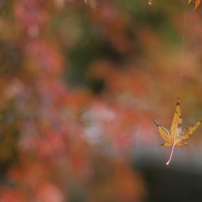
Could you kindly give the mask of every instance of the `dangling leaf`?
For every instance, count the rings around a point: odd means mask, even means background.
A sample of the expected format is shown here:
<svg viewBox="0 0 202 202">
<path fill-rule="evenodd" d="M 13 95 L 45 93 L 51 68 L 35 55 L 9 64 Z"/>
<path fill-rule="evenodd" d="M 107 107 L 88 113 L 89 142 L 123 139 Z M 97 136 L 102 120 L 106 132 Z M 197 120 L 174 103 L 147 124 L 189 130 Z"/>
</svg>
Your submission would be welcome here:
<svg viewBox="0 0 202 202">
<path fill-rule="evenodd" d="M 199 6 L 200 2 L 200 0 L 195 0 L 195 9 Z M 189 4 L 192 0 L 189 0 L 188 3 Z"/>
<path fill-rule="evenodd" d="M 176 146 L 180 147 L 184 146 L 188 146 L 188 143 L 184 142 L 187 141 L 189 139 L 195 130 L 200 124 L 202 122 L 202 118 L 200 121 L 193 125 L 183 130 L 182 129 L 182 119 L 181 117 L 180 102 L 178 97 L 177 102 L 176 109 L 171 126 L 170 132 L 166 129 L 160 125 L 152 118 L 158 129 L 162 137 L 166 142 L 167 143 L 162 144 L 162 145 L 167 147 L 172 146 L 170 157 L 166 165 L 169 165 L 170 161 L 171 161 L 175 145 Z"/>
</svg>

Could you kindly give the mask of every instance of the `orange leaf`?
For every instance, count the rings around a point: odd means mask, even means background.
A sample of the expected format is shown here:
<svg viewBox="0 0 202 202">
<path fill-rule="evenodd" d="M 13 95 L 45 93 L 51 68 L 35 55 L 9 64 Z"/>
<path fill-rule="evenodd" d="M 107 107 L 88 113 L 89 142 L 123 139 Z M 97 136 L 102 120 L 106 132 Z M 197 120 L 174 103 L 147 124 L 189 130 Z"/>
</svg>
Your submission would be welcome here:
<svg viewBox="0 0 202 202">
<path fill-rule="evenodd" d="M 195 8 L 193 9 L 196 9 L 200 3 L 200 0 L 195 0 Z M 189 4 L 192 0 L 189 0 L 188 3 Z"/>
<path fill-rule="evenodd" d="M 195 130 L 200 124 L 202 122 L 202 118 L 200 121 L 193 125 L 183 130 L 182 129 L 182 119 L 181 117 L 180 102 L 178 97 L 177 102 L 176 109 L 171 126 L 170 132 L 166 129 L 160 125 L 152 118 L 158 129 L 161 135 L 166 142 L 167 143 L 161 144 L 164 146 L 168 146 L 166 147 L 172 146 L 170 157 L 166 165 L 169 165 L 170 161 L 171 161 L 175 145 L 176 146 L 180 147 L 184 146 L 188 146 L 188 143 L 184 142 L 189 139 Z"/>
</svg>

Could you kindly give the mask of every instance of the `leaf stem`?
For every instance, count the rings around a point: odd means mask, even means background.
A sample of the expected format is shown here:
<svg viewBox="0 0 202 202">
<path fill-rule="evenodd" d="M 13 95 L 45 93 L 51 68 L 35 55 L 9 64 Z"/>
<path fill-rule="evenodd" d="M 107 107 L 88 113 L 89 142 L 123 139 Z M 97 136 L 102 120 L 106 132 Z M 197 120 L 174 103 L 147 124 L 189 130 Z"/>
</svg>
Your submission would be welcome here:
<svg viewBox="0 0 202 202">
<path fill-rule="evenodd" d="M 176 144 L 173 144 L 170 156 L 168 162 L 167 161 L 166 165 L 169 165 L 170 161 L 171 161 L 174 149 L 175 145 Z"/>
</svg>

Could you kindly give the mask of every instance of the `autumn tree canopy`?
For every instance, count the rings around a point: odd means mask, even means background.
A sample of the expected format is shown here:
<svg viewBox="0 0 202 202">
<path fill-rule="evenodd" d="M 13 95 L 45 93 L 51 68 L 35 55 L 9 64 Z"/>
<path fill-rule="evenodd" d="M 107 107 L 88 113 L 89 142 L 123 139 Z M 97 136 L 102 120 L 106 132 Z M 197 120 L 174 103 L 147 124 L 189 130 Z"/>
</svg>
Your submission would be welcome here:
<svg viewBox="0 0 202 202">
<path fill-rule="evenodd" d="M 193 4 L 177 0 L 165 1 L 154 1 L 151 7 L 147 1 L 116 0 L 53 0 L 49 1 L 41 0 L 0 1 L 0 96 L 0 169 L 1 173 L 0 202 L 25 202 L 29 201 L 54 202 L 74 201 L 103 202 L 109 201 L 124 202 L 142 201 L 147 199 L 147 190 L 143 177 L 132 165 L 133 155 L 138 153 L 138 148 L 158 149 L 158 155 L 166 158 L 167 150 L 159 146 L 161 139 L 150 117 L 158 118 L 163 125 L 169 124 L 175 109 L 175 102 L 178 92 L 177 88 L 179 77 L 179 73 L 183 73 L 180 96 L 183 101 L 183 115 L 186 125 L 200 120 L 202 107 L 201 80 L 202 71 L 201 67 L 202 39 L 201 34 L 202 26 L 201 22 L 202 14 L 199 0 L 195 2 L 197 9 L 193 12 Z M 183 64 L 180 71 L 180 59 L 182 51 L 182 42 L 184 15 L 185 8 L 187 10 L 186 33 Z M 198 129 L 193 140 L 196 144 L 202 130 Z"/>
</svg>

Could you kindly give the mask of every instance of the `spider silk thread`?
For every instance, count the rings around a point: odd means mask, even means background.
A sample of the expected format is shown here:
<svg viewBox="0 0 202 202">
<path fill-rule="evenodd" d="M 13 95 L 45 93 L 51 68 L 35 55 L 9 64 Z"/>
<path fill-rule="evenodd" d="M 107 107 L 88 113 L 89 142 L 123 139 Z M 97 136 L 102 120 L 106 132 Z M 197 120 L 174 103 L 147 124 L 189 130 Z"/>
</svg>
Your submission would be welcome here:
<svg viewBox="0 0 202 202">
<path fill-rule="evenodd" d="M 182 76 L 183 75 L 182 72 L 184 61 L 183 63 L 184 59 L 184 54 L 185 40 L 186 34 L 185 36 L 186 30 L 187 14 L 187 10 L 185 7 L 184 16 L 183 29 L 182 42 L 181 53 L 180 68 L 179 78 L 178 91 L 178 97 L 180 97 L 181 88 Z"/>
</svg>

